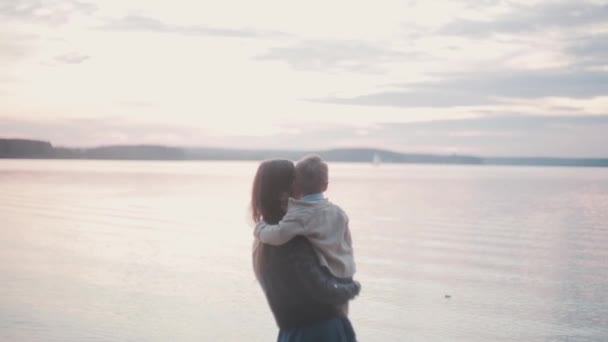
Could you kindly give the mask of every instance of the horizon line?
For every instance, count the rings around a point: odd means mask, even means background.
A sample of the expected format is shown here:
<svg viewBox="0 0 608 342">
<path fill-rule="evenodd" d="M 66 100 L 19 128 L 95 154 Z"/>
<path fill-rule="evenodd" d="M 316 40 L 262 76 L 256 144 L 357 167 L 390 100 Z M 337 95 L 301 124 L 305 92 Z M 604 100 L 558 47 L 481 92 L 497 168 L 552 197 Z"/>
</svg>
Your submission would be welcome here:
<svg viewBox="0 0 608 342">
<path fill-rule="evenodd" d="M 271 152 L 304 153 L 320 153 L 333 151 L 356 150 L 390 153 L 400 155 L 447 157 L 459 157 L 485 159 L 516 159 L 527 160 L 531 159 L 544 160 L 584 160 L 603 161 L 608 160 L 608 156 L 602 157 L 568 157 L 546 156 L 525 156 L 521 155 L 501 156 L 494 156 L 470 154 L 450 153 L 416 152 L 400 152 L 386 148 L 366 147 L 342 147 L 315 149 L 286 149 L 264 148 L 230 147 L 216 147 L 196 145 L 172 145 L 147 143 L 95 145 L 88 147 L 65 146 L 55 145 L 49 140 L 44 140 L 25 138 L 16 138 L 0 137 L 0 141 L 4 140 L 25 141 L 47 143 L 53 148 L 59 148 L 79 150 L 85 150 L 115 147 L 156 147 L 178 149 L 211 149 L 231 151 Z"/>
</svg>

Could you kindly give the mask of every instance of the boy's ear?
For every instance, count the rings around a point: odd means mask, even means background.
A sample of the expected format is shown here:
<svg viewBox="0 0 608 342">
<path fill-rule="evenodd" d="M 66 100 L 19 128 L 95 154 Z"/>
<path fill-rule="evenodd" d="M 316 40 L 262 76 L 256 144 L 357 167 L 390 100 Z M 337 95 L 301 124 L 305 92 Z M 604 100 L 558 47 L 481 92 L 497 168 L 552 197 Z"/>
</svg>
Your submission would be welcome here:
<svg viewBox="0 0 608 342">
<path fill-rule="evenodd" d="M 322 187 L 322 192 L 323 192 L 327 191 L 328 187 L 328 182 L 325 182 Z"/>
</svg>

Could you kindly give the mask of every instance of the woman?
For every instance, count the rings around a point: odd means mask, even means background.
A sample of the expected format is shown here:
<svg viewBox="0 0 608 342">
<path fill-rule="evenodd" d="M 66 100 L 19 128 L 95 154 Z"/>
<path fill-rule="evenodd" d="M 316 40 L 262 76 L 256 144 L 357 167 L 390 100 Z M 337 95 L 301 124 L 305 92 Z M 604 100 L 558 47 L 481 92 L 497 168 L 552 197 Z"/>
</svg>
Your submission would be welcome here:
<svg viewBox="0 0 608 342">
<path fill-rule="evenodd" d="M 350 323 L 343 310 L 345 304 L 359 293 L 360 286 L 357 282 L 340 280 L 332 276 L 327 269 L 321 266 L 308 240 L 302 237 L 296 237 L 284 245 L 278 246 L 264 245 L 255 240 L 253 254 L 255 274 L 262 287 L 279 328 L 278 342 L 334 342 L 355 342 L 355 334 Z M 260 165 L 254 180 L 251 203 L 254 222 L 266 221 L 271 224 L 277 224 L 285 214 L 287 199 L 293 195 L 293 186 L 295 175 L 295 169 L 292 161 L 282 160 L 265 161 Z"/>
</svg>

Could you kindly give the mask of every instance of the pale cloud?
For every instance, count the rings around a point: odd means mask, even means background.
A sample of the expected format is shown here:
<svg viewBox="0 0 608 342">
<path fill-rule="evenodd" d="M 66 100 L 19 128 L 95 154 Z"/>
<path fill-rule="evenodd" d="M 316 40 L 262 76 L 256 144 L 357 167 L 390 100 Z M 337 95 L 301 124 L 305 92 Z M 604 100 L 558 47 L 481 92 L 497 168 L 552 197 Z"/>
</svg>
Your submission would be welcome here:
<svg viewBox="0 0 608 342">
<path fill-rule="evenodd" d="M 249 146 L 315 148 L 345 146 L 367 146 L 420 151 L 466 151 L 483 153 L 520 154 L 528 148 L 541 154 L 600 154 L 595 144 L 604 142 L 599 135 L 606 122 L 570 122 L 566 117 L 607 116 L 608 96 L 608 3 L 604 1 L 483 1 L 461 0 L 357 2 L 343 0 L 294 3 L 275 0 L 214 2 L 194 0 L 155 1 L 143 0 L 0 0 L 0 119 L 4 119 L 0 135 L 36 137 L 74 146 L 107 143 L 161 143 L 177 145 Z M 508 127 L 498 132 L 474 119 L 505 115 L 512 119 L 491 121 Z M 536 129 L 535 117 L 555 117 L 562 121 Z M 455 130 L 437 128 L 447 122 L 467 126 Z M 521 115 L 529 130 L 512 127 Z M 585 135 L 584 139 L 571 139 L 570 134 Z"/>
<path fill-rule="evenodd" d="M 11 62 L 23 58 L 26 54 L 28 50 L 28 47 L 22 44 L 16 42 L 6 41 L 0 41 L 0 61 L 7 62 Z"/>
<path fill-rule="evenodd" d="M 381 92 L 349 98 L 324 98 L 316 101 L 328 103 L 373 106 L 418 107 L 450 107 L 495 104 L 503 102 L 507 99 L 555 97 L 584 98 L 591 98 L 608 94 L 608 72 L 599 72 L 549 70 L 551 71 L 523 71 L 515 72 L 509 71 L 474 74 L 448 74 L 440 75 L 439 81 L 407 84 L 402 85 L 403 90 Z"/>
<path fill-rule="evenodd" d="M 25 57 L 32 49 L 32 44 L 37 38 L 37 36 L 33 34 L 21 34 L 4 31 L 0 31 L 0 59 L 4 62 L 13 62 L 18 61 Z"/>
<path fill-rule="evenodd" d="M 95 11 L 97 7 L 91 3 L 72 0 L 0 0 L 0 17 L 7 21 L 18 21 L 22 20 L 54 25 L 66 24 L 70 19 L 72 15 L 82 13 L 89 14 Z"/>
<path fill-rule="evenodd" d="M 54 60 L 61 63 L 70 64 L 80 64 L 90 59 L 90 56 L 89 56 L 82 54 L 74 52 L 70 53 L 59 55 L 54 58 Z"/>
<path fill-rule="evenodd" d="M 585 26 L 596 23 L 605 23 L 608 19 L 608 4 L 602 2 L 596 3 L 588 1 L 562 1 L 524 2 L 511 4 L 509 11 L 490 20 L 478 20 L 462 19 L 451 22 L 440 29 L 440 34 L 482 36 L 503 33 L 525 33 L 565 28 L 575 28 L 581 26 Z"/>
<path fill-rule="evenodd" d="M 213 36 L 239 38 L 283 37 L 288 35 L 277 31 L 267 31 L 252 29 L 241 29 L 223 28 L 199 25 L 182 25 L 168 24 L 158 19 L 140 15 L 131 15 L 118 19 L 110 20 L 104 25 L 99 28 L 103 30 L 126 31 L 137 31 L 161 33 L 167 33 L 198 36 Z"/>
<path fill-rule="evenodd" d="M 577 56 L 580 63 L 589 67 L 597 67 L 608 66 L 608 28 L 606 33 L 590 34 L 585 35 L 582 37 L 578 37 L 568 48 L 567 52 Z"/>
<path fill-rule="evenodd" d="M 336 71 L 365 72 L 385 72 L 383 64 L 414 57 L 418 57 L 413 53 L 406 53 L 390 49 L 387 44 L 358 41 L 327 40 L 323 41 L 301 41 L 294 45 L 272 48 L 267 52 L 256 57 L 257 60 L 282 61 L 297 69 L 310 70 L 326 72 Z"/>
</svg>

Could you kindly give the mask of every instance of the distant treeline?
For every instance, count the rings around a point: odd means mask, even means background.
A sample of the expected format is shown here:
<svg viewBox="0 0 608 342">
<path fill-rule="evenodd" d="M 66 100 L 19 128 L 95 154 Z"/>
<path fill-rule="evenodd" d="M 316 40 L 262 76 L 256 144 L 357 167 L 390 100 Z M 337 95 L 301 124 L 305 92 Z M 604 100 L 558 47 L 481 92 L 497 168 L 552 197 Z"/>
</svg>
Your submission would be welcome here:
<svg viewBox="0 0 608 342">
<path fill-rule="evenodd" d="M 49 142 L 19 139 L 0 139 L 0 158 L 43 159 L 90 159 L 113 160 L 233 160 L 256 161 L 274 158 L 281 158 L 296 160 L 309 153 L 314 153 L 318 154 L 328 161 L 345 162 L 359 162 L 370 163 L 374 160 L 390 163 L 452 164 L 487 165 L 585 166 L 608 167 L 608 159 L 570 158 L 527 158 L 523 157 L 505 158 L 494 157 L 490 158 L 460 155 L 406 154 L 377 149 L 336 149 L 321 151 L 250 150 L 207 148 L 182 148 L 153 145 L 124 145 L 106 146 L 91 148 L 76 148 L 54 147 Z"/>
<path fill-rule="evenodd" d="M 148 145 L 136 146 L 110 146 L 90 148 L 76 148 L 54 147 L 48 142 L 20 139 L 0 139 L 0 158 L 11 158 L 54 159 L 111 159 L 134 160 L 182 160 L 187 158 L 184 149 L 161 146 L 152 146 Z"/>
</svg>

